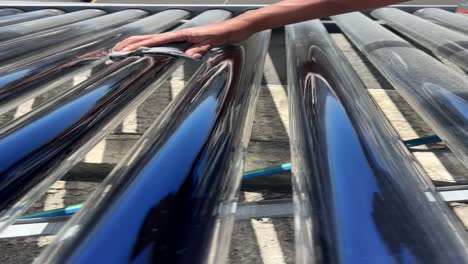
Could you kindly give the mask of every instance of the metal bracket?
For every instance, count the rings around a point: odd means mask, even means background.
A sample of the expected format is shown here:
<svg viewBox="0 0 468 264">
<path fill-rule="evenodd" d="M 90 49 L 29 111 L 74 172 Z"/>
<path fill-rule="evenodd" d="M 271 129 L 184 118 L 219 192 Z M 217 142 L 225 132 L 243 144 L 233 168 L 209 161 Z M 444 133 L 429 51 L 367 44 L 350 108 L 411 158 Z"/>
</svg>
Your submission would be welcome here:
<svg viewBox="0 0 468 264">
<path fill-rule="evenodd" d="M 66 221 L 72 216 L 64 216 L 60 217 L 33 218 L 17 220 L 14 225 L 9 226 L 3 233 L 0 233 L 0 239 L 5 238 L 10 238 L 32 236 L 36 236 L 55 235 L 66 223 Z M 267 218 L 290 217 L 293 215 L 293 208 L 292 199 L 282 199 L 278 200 L 270 200 L 254 202 L 240 203 L 237 210 L 236 215 L 236 220 L 242 220 L 258 218 Z"/>
<path fill-rule="evenodd" d="M 257 202 L 253 202 L 241 203 L 238 208 L 236 214 L 236 219 L 241 220 L 259 218 L 268 218 L 291 217 L 293 214 L 293 204 L 292 199 L 280 199 L 278 200 L 266 200 Z"/>
<path fill-rule="evenodd" d="M 442 197 L 446 202 L 468 202 L 468 185 L 454 185 L 456 186 L 437 187 L 436 189 Z"/>
</svg>

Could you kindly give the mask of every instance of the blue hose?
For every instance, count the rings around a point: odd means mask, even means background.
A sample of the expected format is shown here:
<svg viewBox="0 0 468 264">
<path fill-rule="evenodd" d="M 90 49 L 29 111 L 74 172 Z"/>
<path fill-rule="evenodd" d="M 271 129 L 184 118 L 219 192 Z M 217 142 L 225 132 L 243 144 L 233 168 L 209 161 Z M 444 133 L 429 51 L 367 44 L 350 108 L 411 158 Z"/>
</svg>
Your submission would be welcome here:
<svg viewBox="0 0 468 264">
<path fill-rule="evenodd" d="M 434 135 L 435 136 L 430 136 L 419 138 L 403 141 L 406 147 L 413 147 L 428 144 L 437 143 L 442 141 L 439 137 Z"/>
<path fill-rule="evenodd" d="M 56 217 L 65 216 L 71 215 L 77 212 L 84 204 L 77 204 L 63 208 L 35 213 L 31 214 L 24 215 L 19 219 L 28 219 Z M 257 177 L 269 175 L 278 173 L 291 171 L 291 163 L 285 163 L 287 164 L 282 164 L 278 166 L 260 169 L 252 171 L 247 172 L 243 175 L 243 179 L 249 179 Z"/>
</svg>

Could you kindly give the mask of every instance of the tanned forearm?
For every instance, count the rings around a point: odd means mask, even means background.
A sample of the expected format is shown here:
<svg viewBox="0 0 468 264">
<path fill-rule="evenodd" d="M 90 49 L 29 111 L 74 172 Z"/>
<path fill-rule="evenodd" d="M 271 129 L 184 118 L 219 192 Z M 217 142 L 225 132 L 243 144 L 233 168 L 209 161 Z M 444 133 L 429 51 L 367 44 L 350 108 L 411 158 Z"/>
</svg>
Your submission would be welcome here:
<svg viewBox="0 0 468 264">
<path fill-rule="evenodd" d="M 123 41 L 114 47 L 115 50 L 129 51 L 145 46 L 154 46 L 161 45 L 173 42 L 179 42 L 184 41 L 192 43 L 192 47 L 186 50 L 186 54 L 195 58 L 200 58 L 204 54 L 214 47 L 226 44 L 235 43 L 245 39 L 257 32 L 290 24 L 339 14 L 376 8 L 398 3 L 405 2 L 400 0 L 284 0 L 272 5 L 242 14 L 232 19 L 210 25 L 185 29 L 178 31 L 152 35 L 138 36 L 131 37 Z"/>
<path fill-rule="evenodd" d="M 241 14 L 232 20 L 241 20 L 251 25 L 253 31 L 257 32 L 268 29 L 275 28 L 290 24 L 318 18 L 336 15 L 350 12 L 377 8 L 397 3 L 406 2 L 401 0 L 357 0 L 353 1 L 347 0 L 285 0 L 254 11 Z"/>
</svg>

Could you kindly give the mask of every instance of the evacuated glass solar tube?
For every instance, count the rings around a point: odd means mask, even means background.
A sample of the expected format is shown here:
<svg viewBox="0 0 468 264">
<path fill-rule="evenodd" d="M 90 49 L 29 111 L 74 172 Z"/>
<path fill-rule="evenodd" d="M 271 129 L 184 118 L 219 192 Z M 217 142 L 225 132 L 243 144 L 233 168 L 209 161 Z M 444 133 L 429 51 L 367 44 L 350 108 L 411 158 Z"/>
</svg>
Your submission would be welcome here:
<svg viewBox="0 0 468 264">
<path fill-rule="evenodd" d="M 0 9 L 0 17 L 4 16 L 8 16 L 12 15 L 19 14 L 23 13 L 23 11 L 18 9 L 12 8 L 3 8 L 5 9 Z"/>
<path fill-rule="evenodd" d="M 158 56 L 153 58 L 131 63 L 133 68 L 138 70 L 136 63 L 141 65 L 139 67 L 152 63 L 152 70 L 136 76 L 143 80 L 150 78 L 154 83 L 148 88 L 143 87 L 137 82 L 129 82 L 121 69 L 117 71 L 121 79 L 110 73 L 130 63 L 121 63 L 103 72 L 84 83 L 71 89 L 69 93 L 64 93 L 28 114 L 20 120 L 15 121 L 9 125 L 11 129 L 25 133 L 33 131 L 40 127 L 50 133 L 40 138 L 44 144 L 49 138 L 50 142 L 40 148 L 31 148 L 25 152 L 32 151 L 36 154 L 29 154 L 29 160 L 18 161 L 15 166 L 19 174 L 11 176 L 19 179 L 16 183 L 17 188 L 16 192 L 23 192 L 27 195 L 11 193 L 4 196 L 8 201 L 4 201 L 0 217 L 0 232 L 4 229 L 38 200 L 48 189 L 52 185 L 83 158 L 89 151 L 122 122 L 129 112 L 133 111 L 146 98 L 163 83 L 182 61 L 168 56 Z M 186 22 L 174 30 L 200 25 L 223 21 L 231 17 L 231 13 L 223 10 L 209 10 Z M 134 31 L 145 24 L 156 25 L 157 28 L 149 26 L 145 27 L 150 30 L 163 30 L 163 27 L 172 24 L 167 18 L 177 19 L 177 14 L 184 17 L 188 13 L 184 11 L 171 10 L 151 17 L 131 27 Z M 65 126 L 62 131 L 49 130 L 47 124 L 48 120 L 55 118 L 61 119 L 60 115 L 70 124 L 81 124 L 81 128 L 74 126 Z M 34 179 L 21 179 L 21 172 L 34 170 Z M 105 86 L 96 87 L 96 83 L 103 83 L 108 84 L 112 82 L 118 87 L 111 87 L 107 91 Z M 82 98 L 88 91 L 97 89 L 103 93 L 88 96 Z M 62 110 L 67 108 L 78 114 L 73 117 L 69 116 Z M 29 181 L 41 181 L 28 191 Z M 74 140 L 74 136 L 70 129 L 82 135 Z M 125 93 L 121 93 L 117 99 L 112 99 L 122 88 Z M 49 159 L 46 169 L 39 165 Z M 126 68 L 127 75 L 137 74 L 137 70 L 129 72 Z M 86 105 L 90 108 L 94 104 L 94 110 L 87 111 Z M 107 102 L 110 104 L 100 106 L 101 102 Z M 10 206 L 10 201 L 17 201 Z M 63 141 L 64 136 L 70 140 Z M 3 156 L 6 162 L 9 157 Z M 63 150 L 57 152 L 57 147 Z M 57 142 L 61 138 L 63 143 Z M 82 104 L 76 104 L 79 100 Z M 37 147 L 37 141 L 33 141 Z M 131 95 L 131 100 L 127 97 Z M 84 126 L 88 122 L 88 127 Z M 26 124 L 30 124 L 29 129 Z"/>
<path fill-rule="evenodd" d="M 389 26 L 430 50 L 437 55 L 445 58 L 452 62 L 466 71 L 468 71 L 468 36 L 443 27 L 428 21 L 424 19 L 394 8 L 382 8 L 374 11 L 370 14 L 375 17 L 386 22 Z"/>
<path fill-rule="evenodd" d="M 166 72 L 174 70 L 171 66 L 175 65 L 176 59 L 166 56 L 156 60 L 147 59 L 139 63 L 130 61 L 115 63 L 106 67 L 86 81 L 53 98 L 24 116 L 7 124 L 0 129 L 0 148 L 6 149 L 17 140 L 28 144 L 17 147 L 15 153 L 10 156 L 6 155 L 0 155 L 0 191 L 2 216 L 0 220 L 0 230 L 11 220 L 9 212 L 4 211 L 30 190 L 38 182 L 47 176 L 71 155 L 97 133 L 101 131 L 109 118 L 117 114 L 119 109 L 124 107 L 135 96 L 158 77 L 168 78 Z M 189 13 L 175 10 L 151 19 L 146 22 L 157 22 L 155 27 L 148 26 L 151 30 L 164 31 Z M 31 199 L 13 208 L 19 210 L 23 209 Z M 21 137 L 30 133 L 38 133 L 38 137 L 28 138 Z M 95 60 L 106 59 L 106 53 L 99 53 Z M 34 177 L 26 177 L 27 173 L 34 171 Z M 43 195 L 36 192 L 36 199 Z M 168 20 L 167 15 L 171 15 L 173 21 Z M 132 77 L 141 79 L 132 81 Z M 45 167 L 41 166 L 45 163 L 49 164 Z M 136 86 L 129 89 L 128 85 Z M 138 25 L 144 26 L 144 22 Z M 66 111 L 72 111 L 73 115 Z M 56 121 L 50 123 L 51 119 Z M 156 61 L 158 65 L 153 65 Z"/>
<path fill-rule="evenodd" d="M 367 92 L 365 87 L 344 56 L 339 50 L 322 24 L 317 20 L 286 26 L 286 34 L 291 142 L 296 233 L 296 263 L 464 263 L 468 260 L 466 232 L 431 184 L 424 170 L 419 166 Z"/>
<path fill-rule="evenodd" d="M 65 12 L 57 9 L 43 9 L 41 10 L 35 11 L 7 16 L 0 16 L 0 27 L 19 23 L 38 19 L 62 14 Z"/>
<path fill-rule="evenodd" d="M 86 204 L 51 245 L 40 257 L 38 261 L 53 262 L 86 263 L 90 261 L 128 262 L 193 263 L 225 263 L 227 255 L 240 183 L 242 176 L 244 154 L 248 144 L 253 121 L 253 113 L 258 96 L 264 61 L 269 41 L 269 32 L 260 32 L 238 46 L 226 47 L 211 53 L 183 91 L 179 94 L 91 196 Z M 67 236 L 67 228 L 75 229 L 72 236 Z M 109 243 L 100 243 L 103 239 Z M 125 232 L 120 231 L 124 226 Z"/>
<path fill-rule="evenodd" d="M 46 84 L 55 80 L 59 77 L 73 72 L 78 67 L 94 62 L 98 59 L 100 54 L 103 54 L 114 45 L 125 38 L 136 35 L 156 33 L 164 31 L 177 24 L 183 19 L 189 17 L 189 12 L 182 10 L 168 10 L 142 19 L 110 31 L 87 37 L 73 40 L 51 48 L 34 56 L 13 62 L 7 65 L 0 67 L 0 113 L 3 113 L 17 106 L 26 100 L 30 99 L 32 94 L 37 93 L 37 89 L 44 88 Z"/>
<path fill-rule="evenodd" d="M 37 32 L 69 24 L 80 21 L 99 16 L 106 13 L 101 10 L 91 9 L 88 10 L 83 10 L 50 17 L 35 20 L 7 26 L 0 27 L 0 41 L 3 41 L 16 38 Z"/>
<path fill-rule="evenodd" d="M 460 14 L 456 14 L 451 12 L 436 8 L 426 8 L 417 11 L 413 14 L 415 15 L 450 29 L 463 33 L 468 35 L 468 17 Z"/>
<path fill-rule="evenodd" d="M 466 88 L 468 84 L 468 78 L 464 75 L 457 73 L 442 63 L 415 47 L 369 18 L 359 13 L 352 13 L 333 17 L 334 20 L 346 35 L 373 64 L 444 142 L 467 168 L 468 166 L 468 92 Z"/>
<path fill-rule="evenodd" d="M 43 31 L 6 41 L 0 42 L 0 65 L 11 64 L 13 59 L 16 63 L 19 60 L 31 60 L 42 52 L 54 48 L 54 45 L 66 45 L 78 37 L 81 39 L 92 36 L 97 33 L 101 33 L 106 30 L 114 29 L 116 27 L 132 22 L 136 19 L 144 17 L 149 14 L 145 11 L 134 9 L 130 9 L 106 15 L 106 12 L 96 9 L 97 12 L 101 12 L 102 16 L 97 17 L 55 28 Z"/>
</svg>

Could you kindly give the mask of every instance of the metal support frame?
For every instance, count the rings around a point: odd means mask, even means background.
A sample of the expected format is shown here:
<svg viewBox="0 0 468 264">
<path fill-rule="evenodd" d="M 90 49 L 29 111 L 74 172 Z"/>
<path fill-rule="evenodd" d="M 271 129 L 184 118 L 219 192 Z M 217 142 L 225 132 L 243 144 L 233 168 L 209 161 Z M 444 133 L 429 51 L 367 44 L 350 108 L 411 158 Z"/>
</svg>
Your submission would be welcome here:
<svg viewBox="0 0 468 264">
<path fill-rule="evenodd" d="M 189 11 L 193 14 L 197 15 L 208 10 L 221 8 L 231 12 L 235 15 L 238 15 L 247 11 L 256 9 L 266 6 L 264 5 L 255 5 L 251 4 L 237 5 L 198 5 L 182 4 L 178 5 L 174 4 L 161 5 L 155 4 L 109 4 L 93 3 L 93 4 L 77 3 L 17 3 L 6 1 L 0 1 L 0 8 L 17 8 L 26 11 L 32 11 L 41 9 L 54 7 L 63 10 L 67 12 L 71 12 L 88 8 L 95 8 L 104 10 L 110 12 L 115 12 L 127 9 L 141 9 L 153 13 L 159 12 L 170 9 L 183 9 Z M 438 8 L 453 12 L 455 12 L 457 7 L 454 5 L 427 5 L 423 6 L 419 5 L 395 5 L 396 8 L 412 13 L 422 8 Z"/>
<path fill-rule="evenodd" d="M 37 218 L 17 220 L 14 225 L 9 226 L 4 232 L 0 233 L 0 239 L 19 237 L 53 235 L 57 234 L 63 227 L 71 216 L 65 216 L 63 217 L 57 217 Z M 293 213 L 293 204 L 291 199 L 282 199 L 278 200 L 267 200 L 255 202 L 238 203 L 236 214 L 236 220 L 242 220 L 264 218 L 292 217 Z"/>
<path fill-rule="evenodd" d="M 0 233 L 0 239 L 20 237 L 35 236 L 54 235 L 58 233 L 66 223 L 70 219 L 71 215 L 68 216 L 21 219 L 16 221 L 14 225 L 9 226 L 6 230 Z M 286 198 L 287 199 L 266 200 L 255 202 L 249 202 L 239 203 L 236 213 L 236 220 L 243 220 L 265 218 L 276 218 L 293 217 L 293 203 L 292 199 Z M 438 187 L 439 194 L 444 198 L 445 202 L 468 202 L 468 185 L 458 185 L 460 186 Z M 75 212 L 78 211 L 74 209 L 69 212 Z"/>
</svg>

